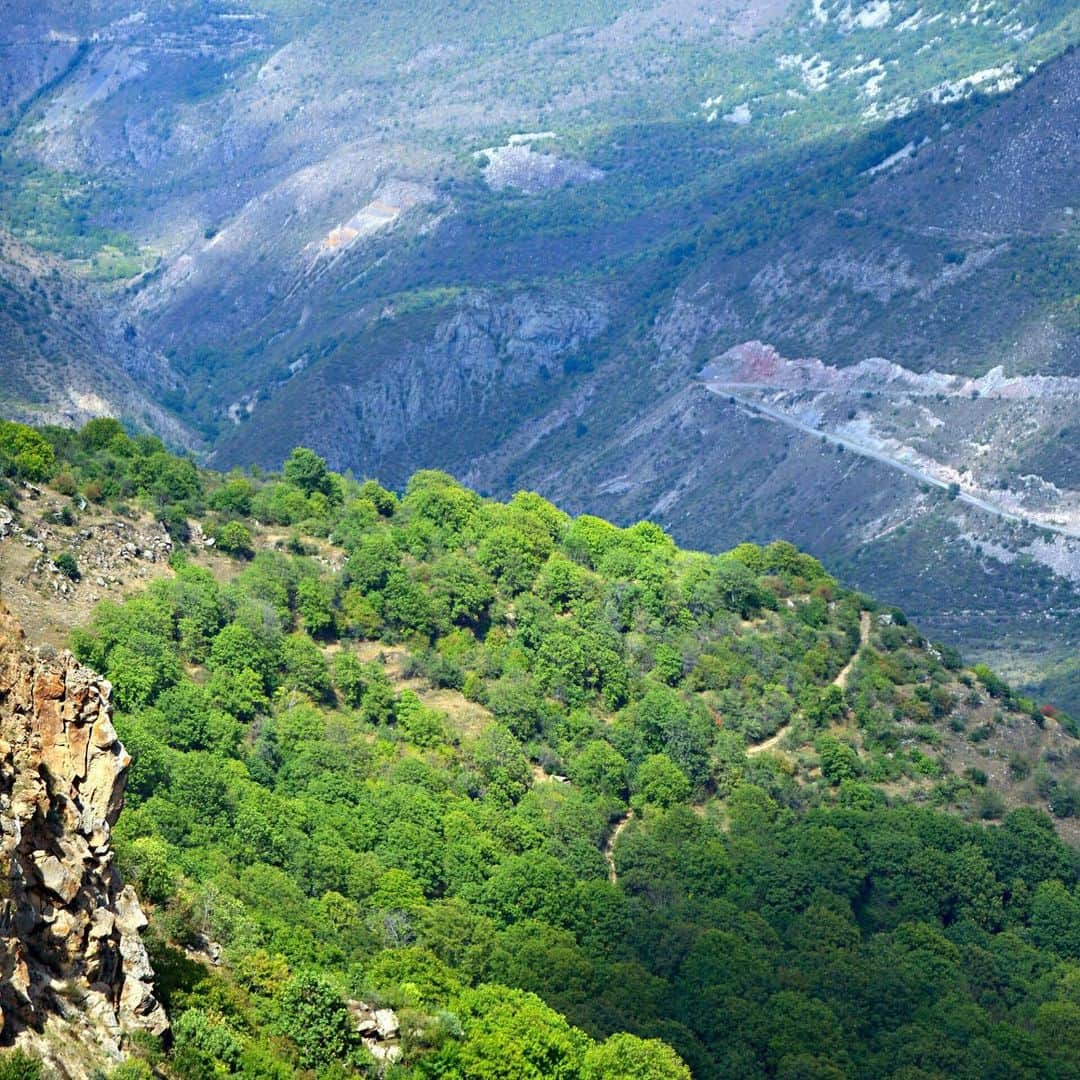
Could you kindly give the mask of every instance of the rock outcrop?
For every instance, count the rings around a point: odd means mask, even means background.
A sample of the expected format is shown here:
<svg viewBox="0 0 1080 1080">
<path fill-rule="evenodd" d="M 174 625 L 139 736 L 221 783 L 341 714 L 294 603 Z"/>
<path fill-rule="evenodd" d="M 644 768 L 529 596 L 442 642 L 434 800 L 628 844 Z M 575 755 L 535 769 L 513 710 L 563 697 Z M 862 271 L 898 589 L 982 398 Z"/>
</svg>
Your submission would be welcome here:
<svg viewBox="0 0 1080 1080">
<path fill-rule="evenodd" d="M 400 1061 L 402 1054 L 400 1043 L 401 1028 L 400 1021 L 395 1011 L 389 1008 L 379 1008 L 361 1001 L 349 1000 L 348 1006 L 356 1031 L 360 1035 L 362 1044 L 374 1058 L 380 1069 L 380 1074 L 388 1066 Z"/>
<path fill-rule="evenodd" d="M 0 605 L 0 1045 L 19 1040 L 40 1049 L 35 1041 L 62 1016 L 108 1056 L 118 1055 L 124 1035 L 137 1030 L 165 1034 L 169 1023 L 151 988 L 152 970 L 139 932 L 147 923 L 134 891 L 123 883 L 114 865 L 109 835 L 120 811 L 129 759 L 111 723 L 110 685 L 78 663 L 70 653 L 28 649 L 16 620 Z M 63 1068 L 72 1076 L 80 1075 L 82 1068 Z"/>
</svg>

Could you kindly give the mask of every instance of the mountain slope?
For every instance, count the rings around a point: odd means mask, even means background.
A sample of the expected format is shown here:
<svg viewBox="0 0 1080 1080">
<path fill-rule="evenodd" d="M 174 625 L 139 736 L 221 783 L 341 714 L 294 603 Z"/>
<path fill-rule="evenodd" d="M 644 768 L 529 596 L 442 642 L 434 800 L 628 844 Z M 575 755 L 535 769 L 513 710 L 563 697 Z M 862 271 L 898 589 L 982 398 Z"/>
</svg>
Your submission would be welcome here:
<svg viewBox="0 0 1080 1080">
<path fill-rule="evenodd" d="M 719 556 L 680 549 L 654 524 L 618 529 L 595 517 L 572 518 L 525 491 L 506 503 L 483 499 L 437 471 L 416 473 L 402 495 L 331 473 L 309 450 L 291 453 L 282 474 L 249 478 L 201 471 L 99 420 L 77 433 L 49 430 L 59 484 L 99 495 L 86 506 L 52 488 L 13 488 L 18 515 L 7 544 L 39 538 L 47 556 L 15 581 L 26 602 L 59 578 L 60 551 L 97 570 L 105 528 L 169 506 L 176 543 L 167 566 L 148 542 L 134 557 L 154 578 L 142 592 L 99 605 L 72 634 L 77 653 L 109 675 L 119 731 L 133 755 L 127 805 L 116 829 L 117 860 L 148 902 L 160 992 L 173 1020 L 172 1048 L 138 1047 L 157 1066 L 182 1076 L 329 1070 L 351 1078 L 391 1063 L 403 1077 L 561 1074 L 569 1080 L 688 1080 L 732 1076 L 910 1077 L 913 1057 L 927 1074 L 979 1078 L 988 1068 L 1032 1080 L 1064 1063 L 1058 1018 L 1069 1018 L 1080 947 L 1075 851 L 1054 834 L 1076 839 L 1076 724 L 1019 698 L 997 675 L 929 642 L 896 611 L 843 588 L 791 544 L 741 545 Z M 63 579 L 71 612 L 102 586 L 89 573 Z"/>
<path fill-rule="evenodd" d="M 809 356 L 840 369 L 876 356 L 923 375 L 1077 377 L 1076 222 L 1071 201 L 1077 137 L 1076 9 L 1047 0 L 968 6 L 954 2 L 785 5 L 602 2 L 515 9 L 483 2 L 454 22 L 430 7 L 147 4 L 136 17 L 108 2 L 76 10 L 18 3 L 3 106 L 12 117 L 4 147 L 0 215 L 25 243 L 57 257 L 86 284 L 78 323 L 102 328 L 93 350 L 68 342 L 69 373 L 34 390 L 60 419 L 72 413 L 66 384 L 91 383 L 89 354 L 122 355 L 121 363 L 179 423 L 126 392 L 95 390 L 110 407 L 189 446 L 206 446 L 218 464 L 278 464 L 294 443 L 312 443 L 334 464 L 401 484 L 415 468 L 439 464 L 489 492 L 509 493 L 522 480 L 578 509 L 599 509 L 624 521 L 652 512 L 693 544 L 790 535 L 949 636 L 1034 686 L 1076 646 L 1070 610 L 1078 558 L 1073 544 L 930 498 L 888 470 L 820 455 L 812 439 L 770 424 L 754 426 L 699 385 L 701 367 L 734 347 L 759 340 L 799 365 Z M 1076 401 L 1066 382 L 1000 406 L 916 396 L 893 414 L 873 378 L 856 393 L 778 395 L 758 386 L 747 400 L 887 451 L 898 461 L 913 455 L 976 500 L 997 499 L 1036 525 L 1068 522 L 1076 496 L 1070 447 Z M 32 318 L 12 341 L 0 384 L 26 416 L 37 327 Z M 639 434 L 678 428 L 681 457 Z M 899 572 L 913 557 L 925 560 L 929 582 Z M 1044 626 L 1036 612 L 1050 591 L 1055 616 Z M 1067 677 L 1046 686 L 1075 705 Z M 948 551 L 959 571 L 935 567 Z"/>
<path fill-rule="evenodd" d="M 4 267 L 0 287 L 0 399 L 6 417 L 33 423 L 78 425 L 96 416 L 123 416 L 179 445 L 195 446 L 199 440 L 187 424 L 159 403 L 177 384 L 162 359 L 145 355 L 130 324 L 121 327 L 100 308 L 92 290 L 62 263 L 0 232 L 0 263 Z"/>
<path fill-rule="evenodd" d="M 502 470 L 569 502 L 625 520 L 650 513 L 699 546 L 789 535 L 867 588 L 909 607 L 924 625 L 1023 678 L 1035 679 L 1049 656 L 1069 657 L 1076 648 L 1077 484 L 1069 436 L 1079 404 L 1074 221 L 1067 176 L 1077 168 L 1080 63 L 1072 53 L 1008 95 L 940 133 L 941 117 L 912 123 L 903 146 L 933 138 L 916 156 L 897 160 L 849 199 L 804 221 L 797 232 L 736 259 L 718 257 L 693 273 L 654 324 L 653 400 L 639 393 L 612 416 L 604 404 L 619 399 L 622 370 L 599 376 L 567 409 L 525 430 L 492 458 L 466 467 L 474 482 L 495 484 Z M 923 490 L 918 482 L 865 456 L 838 453 L 834 437 L 922 471 L 1031 525 L 1011 524 Z M 787 348 L 820 349 L 823 362 L 787 359 L 752 342 L 754 335 Z M 1074 680 L 1066 674 L 1052 685 L 1055 693 L 1075 702 Z M 1004 175 L 1030 177 L 1031 198 L 1019 197 Z M 795 427 L 767 420 L 757 405 L 791 418 Z M 806 433 L 803 424 L 830 436 L 828 444 Z M 986 378 L 970 382 L 950 374 L 957 371 Z"/>
</svg>

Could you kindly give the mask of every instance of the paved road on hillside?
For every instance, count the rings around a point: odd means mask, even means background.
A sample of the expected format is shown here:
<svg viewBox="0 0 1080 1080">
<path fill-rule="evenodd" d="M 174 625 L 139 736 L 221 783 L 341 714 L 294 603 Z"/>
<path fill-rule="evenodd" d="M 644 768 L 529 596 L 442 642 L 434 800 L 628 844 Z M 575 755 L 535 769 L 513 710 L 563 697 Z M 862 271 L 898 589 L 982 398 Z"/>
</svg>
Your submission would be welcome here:
<svg viewBox="0 0 1080 1080">
<path fill-rule="evenodd" d="M 743 384 L 727 384 L 717 381 L 706 381 L 702 384 L 713 394 L 734 399 L 737 403 L 750 411 L 794 428 L 806 434 L 822 439 L 897 470 L 918 481 L 947 491 L 950 484 L 931 474 L 848 437 L 835 434 L 802 421 L 777 408 L 741 396 L 736 390 L 748 388 Z M 1028 524 L 1073 539 L 1080 539 L 1080 533 L 1058 526 L 1031 521 L 981 497 L 960 489 L 955 499 L 1004 520 L 1019 524 Z"/>
</svg>

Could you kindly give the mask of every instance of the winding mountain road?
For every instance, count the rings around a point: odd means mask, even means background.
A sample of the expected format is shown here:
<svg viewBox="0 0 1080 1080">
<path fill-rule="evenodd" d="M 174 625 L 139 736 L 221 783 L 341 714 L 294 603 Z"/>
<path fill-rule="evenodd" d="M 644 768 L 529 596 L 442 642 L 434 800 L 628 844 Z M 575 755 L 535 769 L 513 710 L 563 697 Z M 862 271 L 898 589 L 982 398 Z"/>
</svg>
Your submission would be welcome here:
<svg viewBox="0 0 1080 1080">
<path fill-rule="evenodd" d="M 726 384 L 722 382 L 705 380 L 702 384 L 712 393 L 732 399 L 747 410 L 767 418 L 787 425 L 808 435 L 816 437 L 897 470 L 920 482 L 948 491 L 950 484 L 934 475 L 857 441 L 804 422 L 775 407 L 741 396 L 737 391 L 751 388 L 768 389 L 764 384 Z M 955 496 L 956 500 L 1004 520 L 1019 524 L 1028 524 L 1073 539 L 1080 539 L 1080 532 L 1038 521 L 1032 521 L 961 488 Z"/>
</svg>

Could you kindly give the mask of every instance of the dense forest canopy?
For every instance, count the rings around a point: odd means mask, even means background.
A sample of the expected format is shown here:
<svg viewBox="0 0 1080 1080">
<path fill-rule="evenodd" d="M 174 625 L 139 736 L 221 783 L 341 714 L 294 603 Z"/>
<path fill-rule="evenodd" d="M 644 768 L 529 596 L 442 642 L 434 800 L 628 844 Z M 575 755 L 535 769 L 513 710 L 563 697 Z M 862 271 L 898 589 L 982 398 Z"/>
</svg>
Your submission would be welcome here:
<svg viewBox="0 0 1080 1080">
<path fill-rule="evenodd" d="M 152 511 L 175 539 L 172 574 L 122 602 L 104 601 L 71 640 L 77 655 L 113 682 L 117 727 L 132 758 L 126 806 L 114 835 L 120 866 L 152 910 L 152 954 L 175 1031 L 170 1049 L 143 1044 L 118 1076 L 343 1078 L 377 1069 L 351 1021 L 350 1000 L 390 1006 L 400 1018 L 400 1060 L 380 1067 L 392 1077 L 609 1079 L 1080 1077 L 1080 905 L 1077 856 L 1042 809 L 1011 804 L 975 768 L 951 769 L 942 732 L 976 746 L 998 727 L 1051 724 L 1071 746 L 1072 721 L 1047 717 L 995 676 L 928 642 L 896 612 L 844 588 L 791 544 L 743 545 L 717 556 L 682 550 L 648 521 L 622 530 L 589 515 L 572 519 L 533 493 L 489 502 L 439 472 L 418 472 L 401 493 L 332 473 L 311 450 L 295 450 L 279 475 L 211 473 L 108 420 L 75 431 L 0 427 L 0 459 L 13 503 L 22 479 L 68 496 L 73 519 L 99 505 L 121 515 Z M 1072 788 L 1048 774 L 1037 779 L 1060 821 L 1071 816 Z"/>
</svg>

